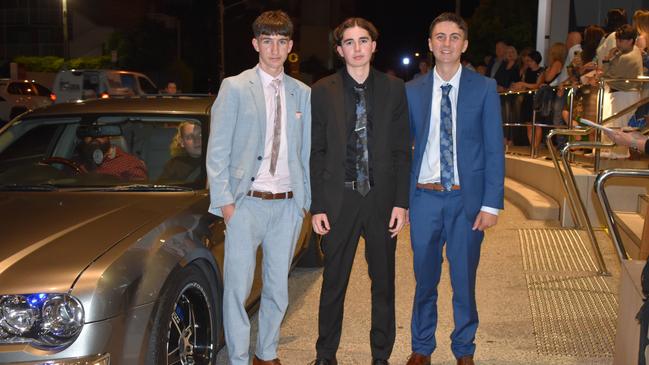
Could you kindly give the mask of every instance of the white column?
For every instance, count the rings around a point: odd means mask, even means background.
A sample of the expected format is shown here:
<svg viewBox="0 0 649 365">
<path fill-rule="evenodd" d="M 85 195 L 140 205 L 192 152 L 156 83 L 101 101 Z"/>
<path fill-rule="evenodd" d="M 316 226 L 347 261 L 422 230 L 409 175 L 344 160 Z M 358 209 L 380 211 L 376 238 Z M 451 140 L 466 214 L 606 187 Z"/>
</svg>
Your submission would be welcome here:
<svg viewBox="0 0 649 365">
<path fill-rule="evenodd" d="M 547 61 L 545 60 L 550 40 L 551 10 L 552 0 L 539 0 L 538 3 L 537 31 L 536 44 L 536 50 L 539 51 L 543 58 L 543 65 Z"/>
</svg>

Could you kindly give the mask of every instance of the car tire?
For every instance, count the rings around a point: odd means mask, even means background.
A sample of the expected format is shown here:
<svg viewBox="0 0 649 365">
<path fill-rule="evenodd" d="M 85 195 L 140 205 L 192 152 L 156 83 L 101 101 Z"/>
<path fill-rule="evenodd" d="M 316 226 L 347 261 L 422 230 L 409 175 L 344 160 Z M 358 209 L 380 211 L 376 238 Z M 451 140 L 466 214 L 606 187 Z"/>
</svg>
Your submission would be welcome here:
<svg viewBox="0 0 649 365">
<path fill-rule="evenodd" d="M 172 273 L 168 279 L 157 302 L 150 326 L 150 334 L 145 364 L 153 365 L 180 364 L 215 365 L 216 361 L 221 324 L 221 310 L 217 292 L 217 287 L 208 277 L 200 264 L 193 263 Z"/>
<path fill-rule="evenodd" d="M 27 108 L 21 107 L 16 107 L 12 108 L 10 114 L 10 118 L 8 119 L 12 120 L 17 116 L 27 111 Z"/>
<path fill-rule="evenodd" d="M 322 237 L 314 232 L 312 232 L 306 248 L 304 252 L 297 263 L 297 267 L 309 268 L 322 267 L 324 264 L 324 255 L 321 248 L 321 241 Z"/>
</svg>

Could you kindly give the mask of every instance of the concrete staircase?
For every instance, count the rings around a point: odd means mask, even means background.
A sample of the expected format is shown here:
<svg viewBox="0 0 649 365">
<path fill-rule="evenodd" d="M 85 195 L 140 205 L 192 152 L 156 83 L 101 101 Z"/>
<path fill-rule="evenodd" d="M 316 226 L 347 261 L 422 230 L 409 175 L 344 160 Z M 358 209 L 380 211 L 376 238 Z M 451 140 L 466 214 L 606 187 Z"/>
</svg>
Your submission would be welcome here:
<svg viewBox="0 0 649 365">
<path fill-rule="evenodd" d="M 635 259 L 645 260 L 649 252 L 649 247 L 643 247 L 642 242 L 642 237 L 647 235 L 649 232 L 644 232 L 644 228 L 646 216 L 647 208 L 649 204 L 649 196 L 645 194 L 638 197 L 638 203 L 636 211 L 625 212 L 619 211 L 615 213 L 619 228 L 621 237 L 630 256 Z M 648 246 L 646 242 L 644 246 Z"/>
<path fill-rule="evenodd" d="M 560 216 L 560 208 L 558 203 L 553 198 L 539 190 L 536 189 L 531 186 L 510 178 L 505 178 L 505 197 L 521 209 L 528 219 L 539 220 L 559 220 Z"/>
<path fill-rule="evenodd" d="M 519 207 L 529 219 L 558 221 L 562 227 L 574 227 L 569 205 L 564 193 L 561 182 L 552 162 L 545 158 L 532 159 L 526 156 L 506 154 L 506 165 L 505 194 L 506 199 Z M 641 245 L 643 234 L 647 235 L 649 232 L 643 232 L 646 213 L 649 205 L 649 182 L 639 179 L 616 178 L 607 183 L 606 190 L 612 209 L 615 212 L 623 243 L 630 256 L 635 259 L 646 258 L 649 253 L 649 244 Z M 597 197 L 593 189 L 595 177 L 591 169 L 576 165 L 572 169 L 575 176 L 577 187 L 593 227 L 601 230 L 606 227 L 605 219 Z M 610 161 L 602 168 L 646 168 L 646 161 L 639 161 L 645 165 L 640 166 L 638 161 L 626 161 L 630 166 L 625 165 L 625 161 Z"/>
</svg>

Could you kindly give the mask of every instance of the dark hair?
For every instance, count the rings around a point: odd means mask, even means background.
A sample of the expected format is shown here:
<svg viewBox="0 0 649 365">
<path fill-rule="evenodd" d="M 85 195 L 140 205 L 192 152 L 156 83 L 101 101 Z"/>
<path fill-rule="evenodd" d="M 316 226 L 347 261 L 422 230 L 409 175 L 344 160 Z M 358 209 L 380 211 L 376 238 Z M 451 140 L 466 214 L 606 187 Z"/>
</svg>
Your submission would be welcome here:
<svg viewBox="0 0 649 365">
<path fill-rule="evenodd" d="M 596 25 L 589 25 L 584 31 L 584 35 L 582 43 L 582 55 L 581 53 L 582 62 L 585 63 L 592 61 L 596 54 L 596 51 L 599 45 L 601 40 L 605 36 L 605 31 L 600 27 Z"/>
<path fill-rule="evenodd" d="M 542 60 L 542 55 L 536 50 L 532 50 L 527 56 L 538 64 L 540 64 Z"/>
<path fill-rule="evenodd" d="M 610 33 L 615 31 L 621 26 L 628 23 L 627 18 L 626 10 L 622 8 L 612 8 L 607 12 L 606 31 Z"/>
<path fill-rule="evenodd" d="M 445 12 L 436 17 L 431 23 L 429 29 L 429 37 L 432 37 L 432 32 L 434 27 L 439 23 L 448 21 L 454 23 L 463 31 L 465 40 L 468 39 L 468 26 L 465 20 L 457 14 L 449 12 Z M 502 41 L 505 43 L 507 42 Z"/>
<path fill-rule="evenodd" d="M 615 37 L 616 39 L 627 40 L 635 40 L 637 37 L 637 31 L 634 27 L 629 24 L 626 24 L 621 26 L 617 29 L 615 33 Z"/>
<path fill-rule="evenodd" d="M 378 39 L 379 33 L 376 27 L 369 21 L 363 18 L 357 17 L 350 17 L 345 20 L 339 25 L 334 29 L 333 33 L 334 43 L 340 47 L 343 39 L 344 33 L 346 30 L 355 27 L 359 27 L 366 30 L 369 34 L 372 41 L 376 41 Z"/>
<path fill-rule="evenodd" d="M 257 17 L 253 23 L 252 26 L 254 37 L 257 38 L 263 35 L 279 35 L 291 38 L 293 34 L 293 25 L 288 15 L 284 12 L 280 10 L 276 10 L 272 11 L 268 11 L 264 12 Z"/>
</svg>

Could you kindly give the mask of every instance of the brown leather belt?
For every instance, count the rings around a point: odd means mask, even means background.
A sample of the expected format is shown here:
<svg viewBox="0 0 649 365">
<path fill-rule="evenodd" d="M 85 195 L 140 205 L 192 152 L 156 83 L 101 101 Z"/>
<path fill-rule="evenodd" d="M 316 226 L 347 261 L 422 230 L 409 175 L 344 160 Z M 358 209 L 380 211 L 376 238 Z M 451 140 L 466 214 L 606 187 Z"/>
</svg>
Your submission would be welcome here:
<svg viewBox="0 0 649 365">
<path fill-rule="evenodd" d="M 262 199 L 263 200 L 289 199 L 293 198 L 293 193 L 292 191 L 281 193 L 274 193 L 262 191 L 257 191 L 251 190 L 246 194 L 249 196 Z"/>
<path fill-rule="evenodd" d="M 416 186 L 417 188 L 421 189 L 437 191 L 445 191 L 444 187 L 439 183 L 417 183 Z M 460 190 L 460 186 L 458 185 L 452 185 L 450 190 Z"/>
</svg>

